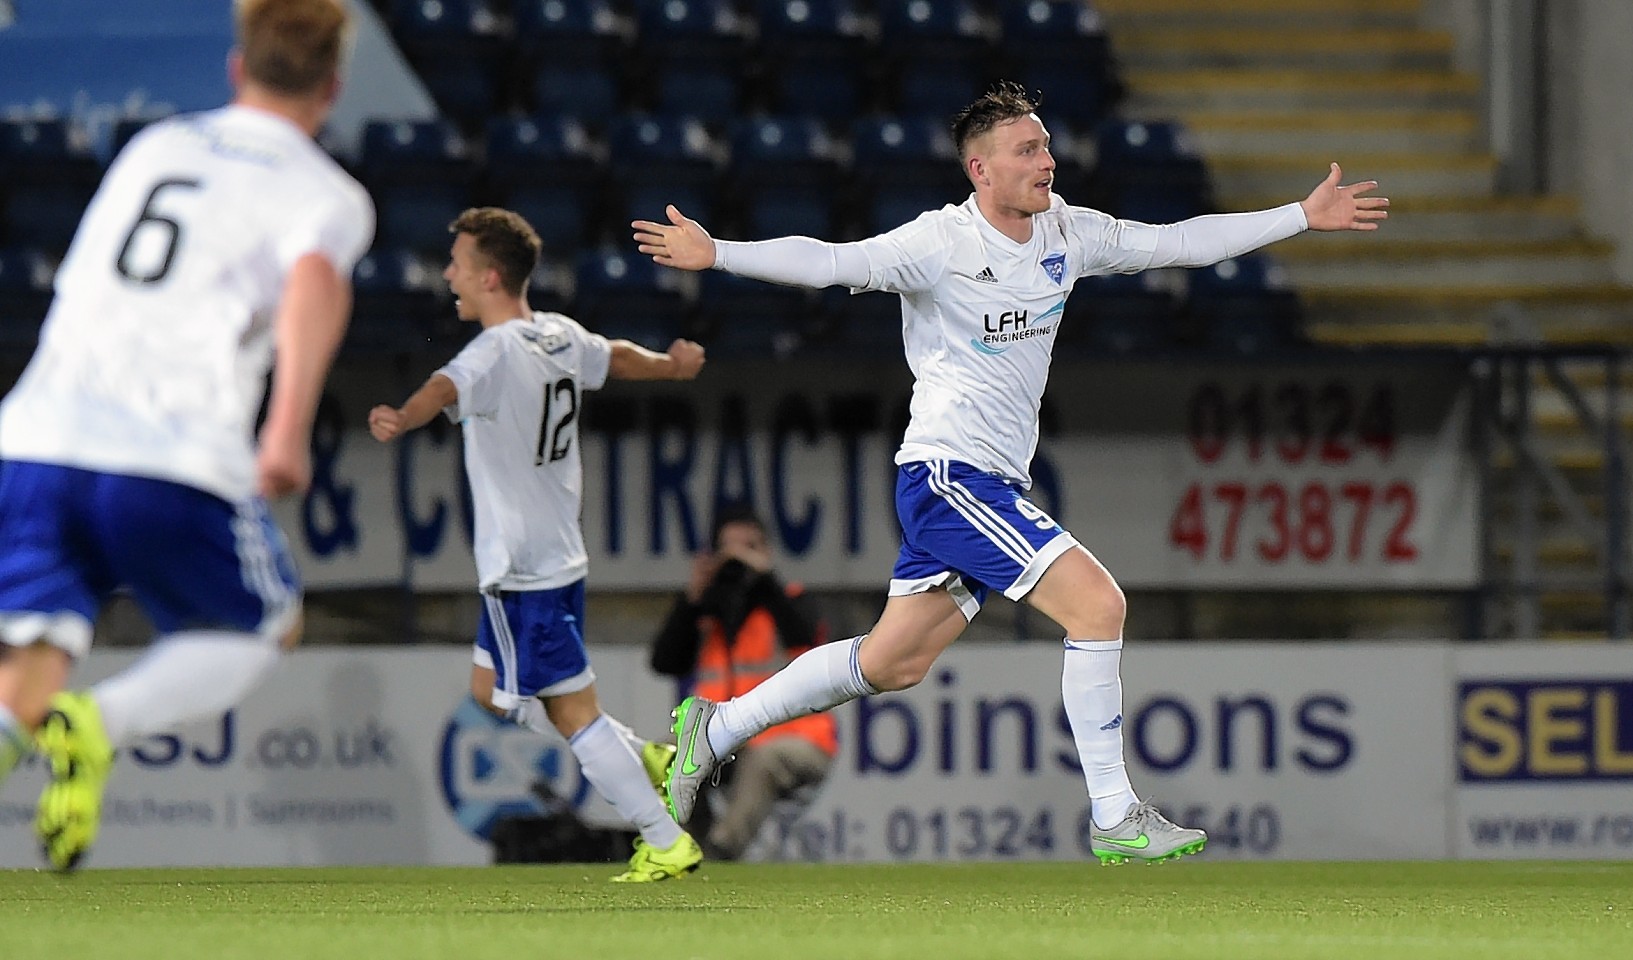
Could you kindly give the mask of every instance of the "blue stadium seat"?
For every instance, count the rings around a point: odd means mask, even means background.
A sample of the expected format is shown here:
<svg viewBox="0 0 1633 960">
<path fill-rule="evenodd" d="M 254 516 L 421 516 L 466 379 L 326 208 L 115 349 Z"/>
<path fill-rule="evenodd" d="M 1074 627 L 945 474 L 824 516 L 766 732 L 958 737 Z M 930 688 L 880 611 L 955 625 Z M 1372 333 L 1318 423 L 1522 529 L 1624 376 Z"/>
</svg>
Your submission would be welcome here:
<svg viewBox="0 0 1633 960">
<path fill-rule="evenodd" d="M 905 183 L 878 184 L 873 188 L 864 201 L 862 211 L 864 231 L 870 234 L 882 233 L 910 222 L 927 211 L 938 210 L 949 204 L 957 205 L 965 201 L 970 191 L 966 180 L 961 189 L 950 183 L 940 186 Z"/>
<path fill-rule="evenodd" d="M 494 111 L 502 106 L 504 88 L 501 84 L 499 62 L 491 57 L 481 56 L 465 58 L 458 57 L 419 63 L 417 73 L 442 113 L 466 129 L 478 129 Z"/>
<path fill-rule="evenodd" d="M 988 78 L 981 66 L 956 60 L 913 59 L 903 61 L 895 73 L 895 105 L 898 112 L 948 118 L 980 96 L 988 86 Z"/>
<path fill-rule="evenodd" d="M 683 281 L 681 272 L 660 268 L 646 256 L 613 248 L 583 252 L 576 265 L 577 318 L 591 328 L 609 337 L 624 337 L 661 349 L 684 331 L 689 308 L 681 288 Z"/>
<path fill-rule="evenodd" d="M 739 120 L 731 128 L 731 164 L 727 171 L 728 192 L 741 203 L 741 218 L 748 240 L 799 234 L 828 240 L 834 238 L 836 223 L 834 196 L 842 177 L 835 143 L 819 120 L 809 117 L 764 116 Z"/>
<path fill-rule="evenodd" d="M 621 100 L 619 74 L 614 68 L 597 63 L 547 61 L 540 62 L 532 81 L 533 106 L 541 113 L 560 113 L 576 116 L 593 123 L 600 123 L 620 110 Z"/>
<path fill-rule="evenodd" d="M 1105 64 L 1089 58 L 1060 60 L 1028 59 L 1009 70 L 1009 78 L 1021 83 L 1028 91 L 1041 95 L 1041 114 L 1047 121 L 1064 122 L 1080 128 L 1090 128 L 1104 119 L 1111 111 L 1115 103 L 1115 89 Z"/>
<path fill-rule="evenodd" d="M 361 257 L 353 272 L 354 308 L 342 349 L 349 354 L 395 354 L 424 349 L 434 317 L 448 309 L 446 287 L 436 260 L 424 258 L 402 249 L 375 249 Z"/>
<path fill-rule="evenodd" d="M 465 184 L 417 183 L 395 183 L 376 186 L 372 191 L 377 213 L 375 245 L 382 248 L 399 247 L 429 256 L 445 255 L 454 240 L 447 226 L 470 206 L 470 191 Z"/>
<path fill-rule="evenodd" d="M 875 115 L 856 120 L 852 128 L 854 165 L 858 174 L 867 178 L 918 181 L 927 176 L 940 176 L 949 168 L 956 174 L 959 167 L 950 133 L 939 118 L 920 115 L 899 116 Z"/>
<path fill-rule="evenodd" d="M 50 304 L 54 270 L 51 260 L 41 250 L 14 247 L 0 249 L 0 350 L 17 353 L 31 350 L 37 341 L 39 330 Z"/>
<path fill-rule="evenodd" d="M 730 0 L 634 0 L 637 28 L 636 45 L 644 50 L 668 54 L 725 56 L 742 56 L 745 44 L 744 26 Z"/>
<path fill-rule="evenodd" d="M 1092 59 L 1109 62 L 1104 21 L 1092 4 L 1077 0 L 1013 0 L 998 4 L 1001 28 L 999 48 L 1016 62 L 1040 59 Z"/>
<path fill-rule="evenodd" d="M 812 348 L 830 350 L 846 356 L 867 356 L 881 358 L 902 357 L 904 348 L 901 299 L 897 296 L 880 292 L 853 294 L 842 288 L 829 288 L 821 293 L 822 322 L 826 328 L 810 342 Z"/>
<path fill-rule="evenodd" d="M 950 133 L 943 122 L 931 117 L 870 116 L 857 121 L 853 127 L 854 174 L 865 195 L 862 213 L 866 232 L 879 233 L 907 223 L 925 211 L 964 201 L 970 188 L 959 168 Z"/>
<path fill-rule="evenodd" d="M 529 222 L 538 234 L 546 254 L 559 256 L 576 252 L 592 239 L 592 233 L 598 221 L 597 214 L 600 197 L 598 192 L 577 184 L 540 182 L 515 186 L 503 195 L 499 203 L 516 212 Z"/>
<path fill-rule="evenodd" d="M 982 13 L 971 0 L 906 0 L 879 4 L 880 46 L 888 55 L 918 58 L 927 56 L 972 60 L 984 53 L 987 43 Z"/>
<path fill-rule="evenodd" d="M 706 126 L 697 118 L 682 114 L 629 113 L 616 118 L 608 132 L 609 160 L 614 176 L 624 183 L 707 185 L 713 178 L 716 146 Z"/>
<path fill-rule="evenodd" d="M 535 63 L 544 58 L 551 60 L 593 58 L 608 54 L 627 42 L 622 19 L 608 0 L 513 0 L 515 35 L 518 46 Z"/>
<path fill-rule="evenodd" d="M 491 0 L 392 0 L 391 21 L 394 33 L 406 43 L 451 44 L 466 40 L 496 36 L 500 28 L 500 19 Z"/>
<path fill-rule="evenodd" d="M 778 59 L 793 57 L 833 57 L 848 59 L 862 55 L 865 42 L 861 18 L 851 0 L 757 0 L 756 10 L 759 27 L 760 43 L 771 57 Z"/>
<path fill-rule="evenodd" d="M 1066 306 L 1057 338 L 1057 352 L 1077 351 L 1091 354 L 1121 356 L 1172 351 L 1179 345 L 1180 294 L 1174 287 L 1183 285 L 1183 272 L 1175 278 L 1174 271 L 1149 271 L 1136 274 L 1120 274 L 1083 278 L 1077 282 Z"/>
<path fill-rule="evenodd" d="M 361 178 L 369 185 L 389 183 L 413 183 L 457 179 L 463 183 L 467 183 L 473 171 L 468 144 L 458 131 L 441 121 L 369 121 L 364 125 L 360 166 Z"/>
<path fill-rule="evenodd" d="M 1188 310 L 1193 323 L 1198 327 L 1202 343 L 1212 351 L 1250 356 L 1300 346 L 1302 313 L 1296 293 L 1290 289 L 1282 270 L 1265 254 L 1252 254 L 1191 271 Z"/>
<path fill-rule="evenodd" d="M 767 283 L 709 270 L 700 277 L 698 335 L 713 355 L 722 356 L 767 357 L 788 355 L 803 342 L 805 327 L 818 299 L 815 291 Z"/>
<path fill-rule="evenodd" d="M 578 118 L 566 115 L 543 114 L 530 117 L 500 117 L 489 120 L 486 141 L 486 171 L 490 182 L 502 187 L 523 184 L 577 186 L 595 183 L 600 177 L 600 149 L 588 127 Z"/>
<path fill-rule="evenodd" d="M 740 112 L 742 79 L 741 67 L 735 60 L 706 58 L 691 60 L 677 60 L 670 58 L 663 63 L 654 80 L 657 89 L 655 101 L 658 113 L 689 114 L 713 123 L 726 123 Z"/>
<path fill-rule="evenodd" d="M 786 181 L 790 178 L 828 180 L 838 174 L 838 146 L 820 121 L 810 116 L 780 115 L 763 115 L 741 118 L 732 124 L 729 133 L 731 144 L 731 163 L 736 175 Z"/>
<path fill-rule="evenodd" d="M 863 61 L 844 56 L 821 55 L 778 57 L 767 65 L 772 110 L 779 113 L 812 115 L 834 123 L 849 123 L 863 108 Z"/>
<path fill-rule="evenodd" d="M 1215 209 L 1211 185 L 1205 164 L 1188 132 L 1178 123 L 1108 120 L 1098 127 L 1095 135 L 1097 162 L 1092 179 L 1096 205 L 1119 217 L 1157 223 L 1171 223 Z"/>
</svg>

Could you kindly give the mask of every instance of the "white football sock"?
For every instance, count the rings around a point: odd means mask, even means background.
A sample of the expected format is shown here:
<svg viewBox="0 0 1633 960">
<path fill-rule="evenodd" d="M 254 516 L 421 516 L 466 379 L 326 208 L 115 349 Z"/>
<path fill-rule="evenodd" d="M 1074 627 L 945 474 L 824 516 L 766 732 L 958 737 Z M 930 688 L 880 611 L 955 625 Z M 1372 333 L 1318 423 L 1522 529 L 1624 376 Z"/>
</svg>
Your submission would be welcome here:
<svg viewBox="0 0 1633 960">
<path fill-rule="evenodd" d="M 556 731 L 554 725 L 550 722 L 544 703 L 536 697 L 530 697 L 521 705 L 507 712 L 506 717 L 510 722 L 537 733 L 548 734 Z M 625 724 L 608 714 L 601 714 L 619 734 L 626 744 L 639 755 L 648 742 Z"/>
<path fill-rule="evenodd" d="M 683 832 L 669 815 L 662 800 L 649 781 L 639 758 L 606 715 L 602 714 L 572 737 L 569 742 L 586 778 L 620 815 L 636 827 L 649 845 L 666 850 L 673 846 Z"/>
<path fill-rule="evenodd" d="M 811 648 L 757 687 L 720 705 L 708 725 L 709 744 L 717 756 L 723 759 L 744 742 L 766 729 L 799 717 L 827 710 L 851 700 L 878 692 L 862 675 L 857 657 L 863 636 Z"/>
<path fill-rule="evenodd" d="M 1125 767 L 1122 736 L 1122 691 L 1119 671 L 1122 640 L 1069 640 L 1065 642 L 1062 688 L 1063 701 L 1069 718 L 1091 801 L 1092 815 L 1096 824 L 1109 828 L 1119 823 L 1139 800 L 1132 788 Z"/>
<path fill-rule="evenodd" d="M 134 665 L 94 686 L 91 692 L 100 709 L 106 734 L 115 746 L 127 745 L 141 738 L 195 720 L 217 715 L 240 703 L 276 665 L 280 653 L 276 644 L 254 634 L 222 631 L 191 631 L 162 637 Z"/>
</svg>

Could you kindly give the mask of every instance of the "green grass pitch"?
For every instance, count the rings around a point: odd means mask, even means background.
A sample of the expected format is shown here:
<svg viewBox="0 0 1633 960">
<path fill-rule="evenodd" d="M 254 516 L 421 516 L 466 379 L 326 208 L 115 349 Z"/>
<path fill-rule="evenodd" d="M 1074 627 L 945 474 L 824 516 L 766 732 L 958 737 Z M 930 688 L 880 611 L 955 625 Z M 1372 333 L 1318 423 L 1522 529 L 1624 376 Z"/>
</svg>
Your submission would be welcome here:
<svg viewBox="0 0 1633 960">
<path fill-rule="evenodd" d="M 1599 960 L 1633 956 L 1633 863 L 1188 863 L 1104 868 L 1089 864 L 847 865 L 710 865 L 684 880 L 655 885 L 611 885 L 609 865 L 453 868 L 105 870 L 64 877 L 35 871 L 0 871 L 0 957 L 252 960 L 303 958 L 414 960 L 418 958 L 622 958 L 735 960 L 1026 958 L 1289 958 Z"/>
</svg>

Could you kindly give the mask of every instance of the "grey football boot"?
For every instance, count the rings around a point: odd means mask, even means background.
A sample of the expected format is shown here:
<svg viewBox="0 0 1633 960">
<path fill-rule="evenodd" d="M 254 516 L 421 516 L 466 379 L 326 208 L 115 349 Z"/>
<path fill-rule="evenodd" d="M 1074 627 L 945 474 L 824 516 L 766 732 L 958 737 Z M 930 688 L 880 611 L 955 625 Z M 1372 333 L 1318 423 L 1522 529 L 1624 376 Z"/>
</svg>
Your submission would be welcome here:
<svg viewBox="0 0 1633 960">
<path fill-rule="evenodd" d="M 672 728 L 676 738 L 676 751 L 669 765 L 666 783 L 665 798 L 669 810 L 676 823 L 683 825 L 690 820 L 702 785 L 716 775 L 723 761 L 715 753 L 707 736 L 708 722 L 717 710 L 716 702 L 692 695 L 683 700 L 672 713 L 674 723 Z"/>
<path fill-rule="evenodd" d="M 1134 861 L 1159 862 L 1201 852 L 1206 845 L 1207 835 L 1203 830 L 1180 827 L 1169 820 L 1151 803 L 1141 802 L 1131 809 L 1122 821 L 1108 829 L 1093 824 L 1091 835 L 1091 852 L 1105 865 Z"/>
</svg>

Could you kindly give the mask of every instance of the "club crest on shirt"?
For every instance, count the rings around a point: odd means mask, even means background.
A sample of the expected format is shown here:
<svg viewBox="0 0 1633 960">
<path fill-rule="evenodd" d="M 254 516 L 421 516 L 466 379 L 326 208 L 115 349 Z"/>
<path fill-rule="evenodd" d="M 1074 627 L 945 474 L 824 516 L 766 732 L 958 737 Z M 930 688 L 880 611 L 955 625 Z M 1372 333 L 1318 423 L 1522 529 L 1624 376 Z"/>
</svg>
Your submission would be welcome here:
<svg viewBox="0 0 1633 960">
<path fill-rule="evenodd" d="M 556 332 L 545 332 L 532 329 L 522 329 L 521 334 L 533 349 L 545 355 L 553 355 L 568 349 L 570 342 L 568 337 L 564 334 Z"/>
<path fill-rule="evenodd" d="M 1052 281 L 1058 285 L 1062 284 L 1064 271 L 1065 259 L 1065 253 L 1055 253 L 1047 256 L 1039 262 L 1041 266 Z"/>
</svg>

